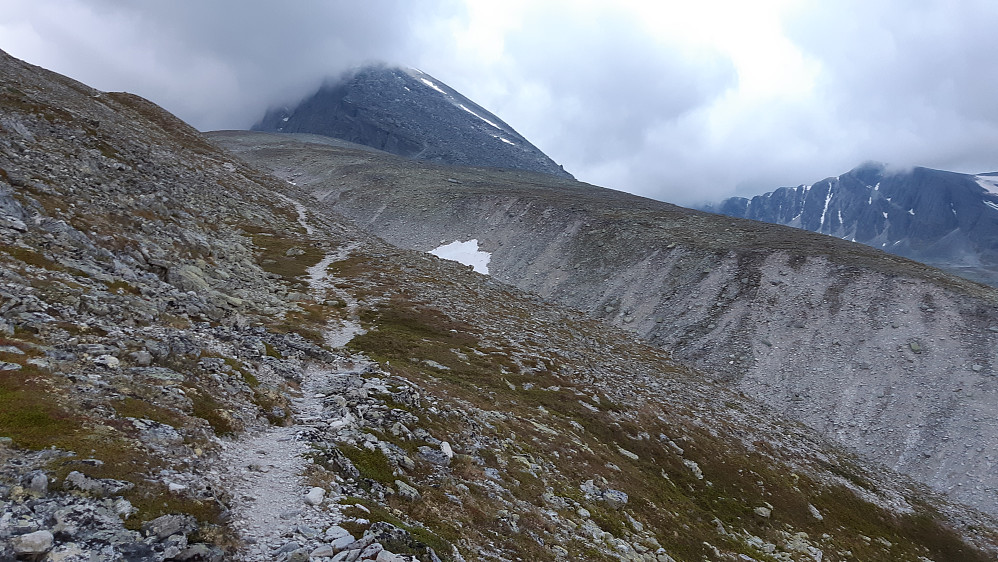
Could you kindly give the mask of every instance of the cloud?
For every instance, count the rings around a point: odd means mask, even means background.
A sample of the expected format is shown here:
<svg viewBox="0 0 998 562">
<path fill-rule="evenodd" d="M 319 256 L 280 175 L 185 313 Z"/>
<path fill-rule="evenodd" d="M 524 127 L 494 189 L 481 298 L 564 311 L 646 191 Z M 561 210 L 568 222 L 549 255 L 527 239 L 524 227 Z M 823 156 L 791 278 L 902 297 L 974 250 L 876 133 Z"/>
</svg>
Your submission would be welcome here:
<svg viewBox="0 0 998 562">
<path fill-rule="evenodd" d="M 898 2 L 889 0 L 761 0 L 643 1 L 639 0 L 506 0 L 501 3 L 473 0 L 374 0 L 363 2 L 340 0 L 171 2 L 99 0 L 0 0 L 0 49 L 105 90 L 129 90 L 149 98 L 201 129 L 249 127 L 271 105 L 296 101 L 314 91 L 323 80 L 361 63 L 381 61 L 419 67 L 493 111 L 580 179 L 678 203 L 695 204 L 737 194 L 751 194 L 840 174 L 865 160 L 966 171 L 998 170 L 998 76 L 992 54 L 998 51 L 998 4 L 988 0 Z"/>
<path fill-rule="evenodd" d="M 412 30 L 449 2 L 409 2 L 402 0 L 377 0 L 360 3 L 348 0 L 300 0 L 293 2 L 222 0 L 207 2 L 162 2 L 150 0 L 126 3 L 114 0 L 12 0 L 10 9 L 0 16 L 0 38 L 16 29 L 17 39 L 9 45 L 0 39 L 0 46 L 15 55 L 104 89 L 127 89 L 154 100 L 201 129 L 248 127 L 271 103 L 293 100 L 318 87 L 324 78 L 337 75 L 351 67 L 373 61 L 401 61 L 415 49 Z"/>
</svg>

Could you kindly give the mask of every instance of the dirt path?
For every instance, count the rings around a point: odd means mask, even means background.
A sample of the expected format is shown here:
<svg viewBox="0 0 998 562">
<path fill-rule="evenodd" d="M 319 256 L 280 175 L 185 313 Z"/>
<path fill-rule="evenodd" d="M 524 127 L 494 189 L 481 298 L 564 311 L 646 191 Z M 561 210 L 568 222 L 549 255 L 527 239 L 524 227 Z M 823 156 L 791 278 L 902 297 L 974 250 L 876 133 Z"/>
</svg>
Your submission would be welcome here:
<svg viewBox="0 0 998 562">
<path fill-rule="evenodd" d="M 355 246 L 351 245 L 339 248 L 336 252 L 328 254 L 316 265 L 308 269 L 310 286 L 317 297 L 323 299 L 328 298 L 329 294 L 345 304 L 346 317 L 339 319 L 333 319 L 328 323 L 324 332 L 324 341 L 330 348 L 335 349 L 343 347 L 355 336 L 365 332 L 361 326 L 357 317 L 357 301 L 348 292 L 337 287 L 331 282 L 328 268 L 331 263 L 346 259 Z"/>
<path fill-rule="evenodd" d="M 225 441 L 219 480 L 232 494 L 232 527 L 246 541 L 246 548 L 235 556 L 234 560 L 247 561 L 276 560 L 279 556 L 276 551 L 292 543 L 293 538 L 322 533 L 325 529 L 342 521 L 343 515 L 333 507 L 336 498 L 327 494 L 323 508 L 307 504 L 304 496 L 311 490 L 303 477 L 308 462 L 303 455 L 308 451 L 307 436 L 322 417 L 321 388 L 328 378 L 339 375 L 337 365 L 308 365 L 305 370 L 300 396 L 292 401 L 294 423 L 287 427 L 269 426 L 234 441 Z M 335 297 L 346 303 L 344 320 L 331 320 L 324 334 L 325 341 L 333 349 L 342 347 L 355 335 L 363 332 L 356 317 L 357 302 L 345 291 L 336 287 L 329 279 L 328 266 L 332 263 L 346 258 L 354 246 L 344 246 L 330 253 L 308 270 L 310 287 L 317 301 Z M 281 195 L 296 207 L 300 223 L 310 235 L 315 230 L 308 222 L 306 209 L 301 203 Z"/>
</svg>

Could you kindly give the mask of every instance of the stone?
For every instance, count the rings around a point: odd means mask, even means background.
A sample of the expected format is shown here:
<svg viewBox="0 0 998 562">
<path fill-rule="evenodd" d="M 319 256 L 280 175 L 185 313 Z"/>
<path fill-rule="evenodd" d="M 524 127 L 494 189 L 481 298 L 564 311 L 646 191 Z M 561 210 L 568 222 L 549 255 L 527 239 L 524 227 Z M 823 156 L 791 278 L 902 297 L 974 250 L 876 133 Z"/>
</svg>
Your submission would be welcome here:
<svg viewBox="0 0 998 562">
<path fill-rule="evenodd" d="M 89 477 L 77 471 L 72 471 L 66 476 L 63 486 L 68 489 L 76 489 L 93 495 L 99 497 L 104 497 L 116 495 L 133 488 L 134 484 L 124 481 L 120 481 L 112 479 L 97 479 Z"/>
<path fill-rule="evenodd" d="M 820 521 L 823 520 L 823 516 L 816 507 L 811 504 L 808 504 L 808 509 L 811 515 L 816 519 Z"/>
<path fill-rule="evenodd" d="M 421 496 L 417 489 L 406 483 L 400 480 L 396 480 L 395 483 L 399 496 L 410 501 L 417 501 L 421 499 Z"/>
<path fill-rule="evenodd" d="M 322 502 L 326 493 L 324 489 L 320 487 L 314 487 L 305 495 L 304 500 L 306 504 L 314 506 L 319 506 Z"/>
<path fill-rule="evenodd" d="M 405 562 L 409 559 L 393 553 L 386 550 L 381 550 L 376 557 L 375 562 Z"/>
<path fill-rule="evenodd" d="M 145 350 L 141 350 L 139 351 L 133 352 L 128 355 L 129 359 L 139 367 L 147 367 L 152 364 L 153 358 L 149 352 Z"/>
<path fill-rule="evenodd" d="M 378 554 L 384 550 L 384 547 L 380 543 L 374 542 L 363 549 L 362 548 L 359 558 L 362 559 L 367 559 L 376 558 Z"/>
<path fill-rule="evenodd" d="M 340 538 L 346 536 L 350 535 L 349 531 L 342 527 L 337 525 L 335 525 L 328 528 L 325 533 L 326 540 L 335 540 Z"/>
<path fill-rule="evenodd" d="M 446 455 L 448 459 L 454 459 L 454 453 L 450 444 L 446 441 L 442 441 L 439 446 L 441 452 Z"/>
<path fill-rule="evenodd" d="M 420 458 L 432 464 L 443 466 L 449 466 L 451 459 L 443 451 L 427 446 L 420 446 L 418 449 L 418 454 Z"/>
<path fill-rule="evenodd" d="M 120 365 L 120 360 L 112 355 L 105 354 L 97 357 L 92 361 L 96 364 L 103 366 L 110 369 L 117 369 Z"/>
<path fill-rule="evenodd" d="M 191 546 L 176 556 L 176 560 L 183 562 L 221 562 L 224 558 L 224 553 L 217 547 L 210 547 L 204 544 L 199 543 Z"/>
<path fill-rule="evenodd" d="M 620 453 L 626 457 L 632 460 L 639 460 L 639 456 L 636 454 L 619 446 L 617 448 Z"/>
<path fill-rule="evenodd" d="M 310 557 L 315 558 L 331 557 L 335 555 L 335 550 L 331 545 L 325 544 L 327 545 L 322 545 L 313 550 L 310 554 Z"/>
<path fill-rule="evenodd" d="M 142 529 L 144 533 L 147 537 L 154 537 L 160 541 L 177 534 L 187 535 L 197 530 L 198 526 L 196 520 L 191 515 L 167 514 L 159 517 L 143 524 Z"/>
<path fill-rule="evenodd" d="M 350 533 L 348 533 L 335 539 L 330 543 L 334 550 L 339 551 L 344 550 L 348 546 L 357 541 Z"/>
<path fill-rule="evenodd" d="M 603 501 L 612 509 L 620 509 L 628 503 L 628 495 L 624 492 L 612 489 L 607 489 L 603 494 Z"/>
<path fill-rule="evenodd" d="M 768 518 L 771 516 L 772 508 L 761 506 L 753 508 L 754 513 L 759 516 L 764 518 Z"/>
<path fill-rule="evenodd" d="M 41 530 L 12 538 L 11 542 L 17 555 L 39 555 L 45 553 L 53 547 L 54 541 L 54 535 L 49 531 L 45 530 Z"/>
<path fill-rule="evenodd" d="M 32 494 L 40 497 L 46 495 L 48 490 L 48 479 L 45 473 L 40 471 L 36 471 L 31 474 L 28 482 L 27 489 Z"/>
</svg>

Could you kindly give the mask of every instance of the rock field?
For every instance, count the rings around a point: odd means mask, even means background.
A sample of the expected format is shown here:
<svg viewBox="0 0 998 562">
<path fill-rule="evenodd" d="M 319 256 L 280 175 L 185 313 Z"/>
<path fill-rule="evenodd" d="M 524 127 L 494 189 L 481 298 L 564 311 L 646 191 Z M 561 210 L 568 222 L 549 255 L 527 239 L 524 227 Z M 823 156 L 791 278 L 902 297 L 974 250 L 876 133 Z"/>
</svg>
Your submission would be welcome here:
<svg viewBox="0 0 998 562">
<path fill-rule="evenodd" d="M 0 559 L 57 561 L 394 560 L 992 560 L 998 553 L 998 524 L 991 518 L 854 454 L 722 380 L 729 373 L 707 360 L 681 362 L 627 330 L 422 252 L 391 246 L 335 212 L 305 189 L 247 164 L 146 100 L 128 94 L 103 93 L 0 53 Z M 330 173 L 349 180 L 349 164 Z M 930 355 L 936 343 L 920 341 Z"/>
</svg>

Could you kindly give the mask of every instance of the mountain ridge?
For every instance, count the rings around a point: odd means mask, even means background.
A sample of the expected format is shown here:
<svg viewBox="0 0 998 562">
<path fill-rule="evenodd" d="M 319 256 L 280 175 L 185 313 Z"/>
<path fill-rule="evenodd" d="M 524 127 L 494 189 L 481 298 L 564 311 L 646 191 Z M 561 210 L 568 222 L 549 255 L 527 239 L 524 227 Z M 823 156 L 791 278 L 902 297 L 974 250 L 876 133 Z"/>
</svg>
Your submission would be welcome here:
<svg viewBox="0 0 998 562">
<path fill-rule="evenodd" d="M 842 175 L 825 179 L 810 185 L 783 188 L 750 198 L 734 197 L 703 209 L 727 215 L 796 227 L 869 245 L 993 285 L 998 284 L 998 195 L 991 174 L 967 174 L 917 167 L 906 170 L 893 170 L 882 164 L 866 163 Z"/>
</svg>

